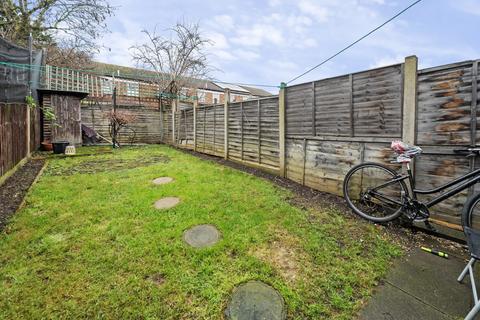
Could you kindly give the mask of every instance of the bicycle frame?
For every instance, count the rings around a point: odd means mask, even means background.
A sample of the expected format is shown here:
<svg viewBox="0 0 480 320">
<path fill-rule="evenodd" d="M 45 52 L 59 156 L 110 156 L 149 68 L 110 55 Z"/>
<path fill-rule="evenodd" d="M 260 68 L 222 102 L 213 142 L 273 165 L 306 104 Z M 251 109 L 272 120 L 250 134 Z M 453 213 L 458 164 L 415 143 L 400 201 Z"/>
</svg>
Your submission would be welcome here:
<svg viewBox="0 0 480 320">
<path fill-rule="evenodd" d="M 432 199 L 424 204 L 427 208 L 429 208 L 442 201 L 466 189 L 480 181 L 480 169 L 477 169 L 465 175 L 455 179 L 445 184 L 435 188 L 427 190 L 417 189 L 415 187 L 415 181 L 409 164 L 407 162 L 407 174 L 399 175 L 393 179 L 383 184 L 378 186 L 371 190 L 374 192 L 375 196 L 385 198 L 384 196 L 375 191 L 392 183 L 408 179 L 410 188 L 407 188 L 408 196 L 416 200 L 417 198 L 417 194 L 434 194 L 456 185 L 458 186 Z M 396 201 L 386 198 L 389 201 L 397 203 Z"/>
</svg>

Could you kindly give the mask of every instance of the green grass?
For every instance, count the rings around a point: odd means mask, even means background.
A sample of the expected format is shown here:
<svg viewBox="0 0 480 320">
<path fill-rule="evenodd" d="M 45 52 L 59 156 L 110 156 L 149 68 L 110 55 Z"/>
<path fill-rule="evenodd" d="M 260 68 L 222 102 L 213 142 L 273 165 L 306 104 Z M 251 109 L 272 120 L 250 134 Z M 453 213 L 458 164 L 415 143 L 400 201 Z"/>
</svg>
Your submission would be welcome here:
<svg viewBox="0 0 480 320">
<path fill-rule="evenodd" d="M 122 148 L 110 154 L 69 158 L 52 158 L 43 175 L 28 195 L 25 207 L 15 215 L 8 227 L 0 235 L 0 319 L 87 318 L 132 319 L 221 319 L 231 291 L 237 284 L 253 279 L 261 280 L 276 288 L 285 299 L 289 318 L 298 319 L 338 318 L 347 319 L 354 317 L 378 280 L 386 271 L 393 257 L 400 254 L 400 249 L 379 229 L 330 208 L 306 211 L 289 204 L 290 193 L 262 179 L 188 155 L 165 146 Z M 182 241 L 182 233 L 191 226 L 206 223 L 215 225 L 222 232 L 222 240 L 211 248 L 193 249 Z M 153 203 L 164 196 L 178 196 L 182 201 L 177 207 L 164 211 L 153 209 Z M 156 187 L 150 180 L 161 176 L 172 176 L 175 182 Z M 161 285 L 149 279 L 158 273 L 166 280 Z M 96 148 L 84 148 L 81 152 L 88 154 Z M 89 167 L 89 174 L 77 169 Z M 171 161 L 156 161 L 167 156 Z"/>
</svg>

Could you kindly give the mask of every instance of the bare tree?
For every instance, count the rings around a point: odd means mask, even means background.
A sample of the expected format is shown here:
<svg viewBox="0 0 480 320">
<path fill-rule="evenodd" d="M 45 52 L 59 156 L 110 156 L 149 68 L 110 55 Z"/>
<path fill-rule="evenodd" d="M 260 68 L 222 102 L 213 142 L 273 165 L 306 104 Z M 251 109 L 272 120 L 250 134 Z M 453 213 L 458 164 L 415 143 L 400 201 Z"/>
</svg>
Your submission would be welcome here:
<svg viewBox="0 0 480 320">
<path fill-rule="evenodd" d="M 106 19 L 113 14 L 115 8 L 111 6 L 107 0 L 0 0 L 0 36 L 21 45 L 26 45 L 29 34 L 32 34 L 35 46 L 49 46 L 58 49 L 58 53 L 67 53 L 80 52 L 87 53 L 97 50 L 98 45 L 94 42 L 107 30 Z"/>
<path fill-rule="evenodd" d="M 53 44 L 46 46 L 47 64 L 54 65 L 60 67 L 72 68 L 79 69 L 88 69 L 93 67 L 93 61 L 94 51 L 88 46 L 83 45 L 74 39 L 63 39 Z"/>
<path fill-rule="evenodd" d="M 175 98 L 181 93 L 183 89 L 194 88 L 199 79 L 206 79 L 211 69 L 207 61 L 206 47 L 212 44 L 211 41 L 203 37 L 198 24 L 191 24 L 183 22 L 178 22 L 174 27 L 166 30 L 165 35 L 159 34 L 156 27 L 152 32 L 145 30 L 141 31 L 148 37 L 146 43 L 131 47 L 132 57 L 139 67 L 151 70 L 155 72 L 155 81 L 158 85 L 161 92 L 170 94 L 170 98 Z"/>
<path fill-rule="evenodd" d="M 109 122 L 109 133 L 115 147 L 120 146 L 119 141 L 118 143 L 118 138 L 122 129 L 128 127 L 128 125 L 136 121 L 137 117 L 136 115 L 128 111 L 124 110 L 111 110 L 105 114 L 105 115 Z"/>
</svg>

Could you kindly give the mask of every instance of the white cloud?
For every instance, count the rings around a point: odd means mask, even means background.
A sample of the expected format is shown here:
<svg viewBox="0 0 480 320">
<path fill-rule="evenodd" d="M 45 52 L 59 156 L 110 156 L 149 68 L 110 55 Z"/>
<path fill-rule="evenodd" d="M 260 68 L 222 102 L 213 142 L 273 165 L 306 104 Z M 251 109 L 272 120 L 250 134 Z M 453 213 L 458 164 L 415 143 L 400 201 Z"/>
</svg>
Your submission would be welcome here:
<svg viewBox="0 0 480 320">
<path fill-rule="evenodd" d="M 451 5 L 458 10 L 468 14 L 479 15 L 480 15 L 480 5 L 478 1 L 479 0 L 451 0 Z"/>
<path fill-rule="evenodd" d="M 283 34 L 279 29 L 272 25 L 266 24 L 256 24 L 251 27 L 244 28 L 240 28 L 237 30 L 237 34 L 232 40 L 234 43 L 245 46 L 259 46 L 263 45 L 267 42 L 276 45 L 280 45 L 284 40 Z"/>
<path fill-rule="evenodd" d="M 313 1 L 307 0 L 301 0 L 298 4 L 298 6 L 301 12 L 311 15 L 316 18 L 317 22 L 325 22 L 328 20 L 329 14 L 329 10 L 324 6 L 320 5 L 317 3 Z"/>
<path fill-rule="evenodd" d="M 261 55 L 256 52 L 251 51 L 242 49 L 236 49 L 235 52 L 237 56 L 240 60 L 249 61 L 253 61 L 259 58 L 260 56 Z"/>
<path fill-rule="evenodd" d="M 405 57 L 406 56 L 398 55 L 394 57 L 390 56 L 385 56 L 378 59 L 369 66 L 369 68 L 374 68 L 386 66 L 396 64 L 401 63 L 404 61 Z"/>
<path fill-rule="evenodd" d="M 227 61 L 231 61 L 236 59 L 236 58 L 233 54 L 228 51 L 224 50 L 215 50 L 211 52 L 211 54 L 222 60 Z"/>
<path fill-rule="evenodd" d="M 229 48 L 229 44 L 227 39 L 224 34 L 218 32 L 212 31 L 211 32 L 207 32 L 205 35 L 206 38 L 210 39 L 213 43 L 213 48 L 218 49 L 224 49 Z"/>
<path fill-rule="evenodd" d="M 383 5 L 385 4 L 385 0 L 366 0 L 367 3 L 371 3 L 379 5 Z"/>
<path fill-rule="evenodd" d="M 224 31 L 228 31 L 233 29 L 235 25 L 234 23 L 234 19 L 229 15 L 216 15 L 218 16 L 214 16 L 212 20 L 214 25 L 220 29 Z"/>
<path fill-rule="evenodd" d="M 132 66 L 133 64 L 130 48 L 134 45 L 144 42 L 146 39 L 144 35 L 141 31 L 142 27 L 136 23 L 129 20 L 123 20 L 121 31 L 115 31 L 107 34 L 99 41 L 100 45 L 104 46 L 96 56 L 96 60 L 104 62 L 126 66 Z"/>
<path fill-rule="evenodd" d="M 282 5 L 282 0 L 269 0 L 268 2 L 269 6 L 275 7 L 280 5 L 281 3 Z"/>
</svg>

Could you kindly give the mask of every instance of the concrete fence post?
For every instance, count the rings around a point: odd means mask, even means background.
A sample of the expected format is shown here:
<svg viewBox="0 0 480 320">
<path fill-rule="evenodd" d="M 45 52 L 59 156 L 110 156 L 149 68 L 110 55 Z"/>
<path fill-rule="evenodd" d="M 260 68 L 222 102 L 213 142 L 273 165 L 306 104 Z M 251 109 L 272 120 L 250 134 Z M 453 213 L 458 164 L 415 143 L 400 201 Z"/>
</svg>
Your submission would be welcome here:
<svg viewBox="0 0 480 320">
<path fill-rule="evenodd" d="M 196 96 L 193 103 L 193 137 L 194 151 L 197 151 L 197 119 L 198 101 L 198 97 L 196 94 Z"/>
<path fill-rule="evenodd" d="M 286 139 L 286 129 L 285 131 L 286 124 L 286 84 L 282 82 L 280 86 L 279 97 L 279 175 L 285 178 L 286 174 L 286 149 L 285 145 Z"/>
<path fill-rule="evenodd" d="M 226 87 L 224 94 L 224 158 L 228 160 L 229 154 L 228 128 L 228 118 L 229 110 L 230 94 L 230 90 Z"/>
<path fill-rule="evenodd" d="M 403 91 L 403 103 L 402 126 L 402 140 L 407 143 L 413 145 L 416 143 L 416 127 L 417 105 L 417 80 L 418 58 L 415 56 L 410 56 L 405 58 L 404 68 Z"/>
</svg>

